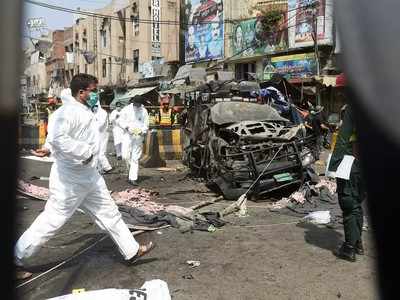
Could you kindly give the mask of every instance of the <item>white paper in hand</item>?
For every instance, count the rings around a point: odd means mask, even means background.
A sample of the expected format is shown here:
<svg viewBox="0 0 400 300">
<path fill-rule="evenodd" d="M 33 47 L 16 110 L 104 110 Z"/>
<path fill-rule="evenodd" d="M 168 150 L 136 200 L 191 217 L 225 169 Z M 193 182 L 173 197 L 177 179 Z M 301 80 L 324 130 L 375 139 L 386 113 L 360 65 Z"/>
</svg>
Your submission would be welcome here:
<svg viewBox="0 0 400 300">
<path fill-rule="evenodd" d="M 337 169 L 336 174 L 336 178 L 340 178 L 342 179 L 349 180 L 352 166 L 356 157 L 349 155 L 344 155 L 344 156 L 340 164 Z"/>
</svg>

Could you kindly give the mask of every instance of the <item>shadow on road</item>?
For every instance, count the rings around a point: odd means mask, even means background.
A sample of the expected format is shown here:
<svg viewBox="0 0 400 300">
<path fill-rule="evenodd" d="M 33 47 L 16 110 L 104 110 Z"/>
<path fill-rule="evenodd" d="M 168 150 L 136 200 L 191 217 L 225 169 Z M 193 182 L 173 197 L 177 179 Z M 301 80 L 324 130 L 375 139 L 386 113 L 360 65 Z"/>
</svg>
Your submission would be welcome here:
<svg viewBox="0 0 400 300">
<path fill-rule="evenodd" d="M 343 235 L 335 230 L 330 229 L 325 227 L 321 227 L 314 224 L 308 223 L 302 223 L 297 225 L 297 226 L 305 229 L 306 230 L 304 238 L 306 242 L 317 247 L 331 251 L 335 251 L 342 242 Z"/>
</svg>

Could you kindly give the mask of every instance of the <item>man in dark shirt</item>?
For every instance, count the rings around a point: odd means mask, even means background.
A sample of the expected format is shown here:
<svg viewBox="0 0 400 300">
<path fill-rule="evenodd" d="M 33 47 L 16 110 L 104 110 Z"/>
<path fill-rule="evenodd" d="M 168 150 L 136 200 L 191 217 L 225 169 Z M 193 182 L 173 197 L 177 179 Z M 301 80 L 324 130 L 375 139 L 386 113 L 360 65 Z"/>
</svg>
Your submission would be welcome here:
<svg viewBox="0 0 400 300">
<path fill-rule="evenodd" d="M 344 113 L 343 122 L 339 132 L 333 153 L 328 166 L 328 171 L 332 172 L 336 172 L 345 155 L 354 156 L 355 158 L 351 167 L 350 176 L 348 180 L 337 177 L 337 190 L 340 207 L 343 213 L 343 223 L 344 227 L 345 241 L 340 248 L 335 254 L 340 258 L 353 262 L 356 260 L 355 254 L 363 255 L 364 251 L 362 241 L 363 216 L 362 201 L 366 198 L 366 194 L 361 172 L 358 151 L 358 146 L 356 132 L 351 107 L 347 106 Z"/>
</svg>

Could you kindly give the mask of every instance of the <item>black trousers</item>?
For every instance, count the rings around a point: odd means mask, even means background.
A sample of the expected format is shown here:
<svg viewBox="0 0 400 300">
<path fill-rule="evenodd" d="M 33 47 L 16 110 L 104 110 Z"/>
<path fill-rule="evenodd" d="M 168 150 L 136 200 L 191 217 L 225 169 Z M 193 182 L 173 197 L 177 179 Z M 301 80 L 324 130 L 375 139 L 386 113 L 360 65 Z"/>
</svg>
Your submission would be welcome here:
<svg viewBox="0 0 400 300">
<path fill-rule="evenodd" d="M 361 239 L 363 224 L 363 214 L 362 203 L 366 196 L 362 179 L 361 173 L 357 167 L 353 165 L 349 180 L 337 178 L 337 189 L 339 204 L 343 214 L 343 218 L 345 242 L 353 247 Z"/>
</svg>

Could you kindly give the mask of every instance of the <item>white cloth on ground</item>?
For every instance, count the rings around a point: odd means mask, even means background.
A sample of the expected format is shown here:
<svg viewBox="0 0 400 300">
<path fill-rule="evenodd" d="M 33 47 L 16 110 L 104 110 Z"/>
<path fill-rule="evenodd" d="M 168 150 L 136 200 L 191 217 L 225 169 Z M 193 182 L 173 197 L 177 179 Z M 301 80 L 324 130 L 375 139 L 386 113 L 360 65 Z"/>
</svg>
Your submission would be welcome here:
<svg viewBox="0 0 400 300">
<path fill-rule="evenodd" d="M 24 260 L 37 252 L 41 245 L 55 235 L 58 231 L 73 214 L 78 207 L 82 208 L 103 229 L 107 231 L 118 247 L 125 259 L 130 259 L 137 253 L 139 246 L 124 222 L 116 204 L 112 199 L 105 183 L 97 169 L 97 165 L 99 149 L 99 133 L 97 123 L 90 109 L 77 101 L 71 101 L 59 109 L 54 121 L 58 125 L 53 128 L 48 141 L 52 148 L 55 161 L 51 169 L 49 183 L 49 199 L 46 203 L 45 209 L 19 239 L 15 247 L 15 255 L 16 263 L 21 265 Z M 86 164 L 81 163 L 93 156 L 91 161 Z"/>
<path fill-rule="evenodd" d="M 117 289 L 113 288 L 91 291 L 86 291 L 81 293 L 71 294 L 66 295 L 48 299 L 49 300 L 90 300 L 94 299 L 99 300 L 126 300 L 135 299 L 158 300 L 171 300 L 171 298 L 168 286 L 166 282 L 159 279 L 154 280 L 146 281 L 140 289 Z"/>
</svg>

